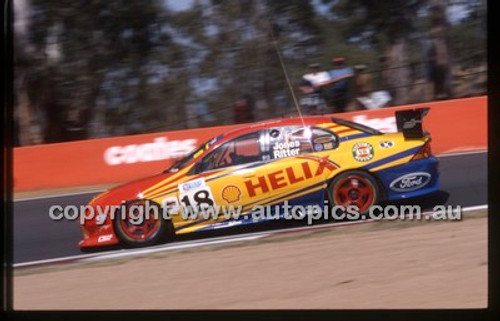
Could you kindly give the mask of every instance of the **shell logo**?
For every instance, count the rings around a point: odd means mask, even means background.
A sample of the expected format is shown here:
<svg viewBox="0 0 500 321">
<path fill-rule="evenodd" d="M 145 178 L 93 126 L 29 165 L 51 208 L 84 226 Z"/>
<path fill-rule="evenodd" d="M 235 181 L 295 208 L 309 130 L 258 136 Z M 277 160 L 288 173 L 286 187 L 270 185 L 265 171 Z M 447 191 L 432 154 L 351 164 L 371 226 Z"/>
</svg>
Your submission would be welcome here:
<svg viewBox="0 0 500 321">
<path fill-rule="evenodd" d="M 229 203 L 233 203 L 239 201 L 240 199 L 241 194 L 241 190 L 235 185 L 230 184 L 224 187 L 221 193 L 222 197 L 225 201 Z"/>
</svg>

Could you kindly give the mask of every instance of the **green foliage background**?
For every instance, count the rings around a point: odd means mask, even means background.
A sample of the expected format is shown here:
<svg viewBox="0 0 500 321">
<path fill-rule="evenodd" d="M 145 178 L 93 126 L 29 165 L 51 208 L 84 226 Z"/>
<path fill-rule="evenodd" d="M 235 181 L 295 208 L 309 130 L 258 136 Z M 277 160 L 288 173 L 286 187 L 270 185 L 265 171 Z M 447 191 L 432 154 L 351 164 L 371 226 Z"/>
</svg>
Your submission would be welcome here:
<svg viewBox="0 0 500 321">
<path fill-rule="evenodd" d="M 232 104 L 244 95 L 249 95 L 259 104 L 255 107 L 257 119 L 276 117 L 295 110 L 275 49 L 276 43 L 281 53 L 295 89 L 310 62 L 319 62 L 329 70 L 331 57 L 346 56 L 350 65 L 365 64 L 369 73 L 381 69 L 378 58 L 386 53 L 397 38 L 408 39 L 409 47 L 407 54 L 409 63 L 421 63 L 425 60 L 418 39 L 424 38 L 432 25 L 431 20 L 435 3 L 450 6 L 454 1 L 407 1 L 325 0 L 321 1 L 281 0 L 195 1 L 193 6 L 184 11 L 171 10 L 163 1 L 87 0 L 74 1 L 18 0 L 26 3 L 28 21 L 25 34 L 15 33 L 16 73 L 17 144 L 24 145 L 188 128 L 194 126 L 208 126 L 232 123 Z M 459 23 L 446 26 L 448 47 L 453 54 L 451 62 L 469 67 L 485 64 L 485 6 L 481 0 L 466 2 L 468 17 Z M 207 117 L 191 112 L 187 105 L 205 104 Z M 318 10 L 319 4 L 328 9 Z"/>
</svg>

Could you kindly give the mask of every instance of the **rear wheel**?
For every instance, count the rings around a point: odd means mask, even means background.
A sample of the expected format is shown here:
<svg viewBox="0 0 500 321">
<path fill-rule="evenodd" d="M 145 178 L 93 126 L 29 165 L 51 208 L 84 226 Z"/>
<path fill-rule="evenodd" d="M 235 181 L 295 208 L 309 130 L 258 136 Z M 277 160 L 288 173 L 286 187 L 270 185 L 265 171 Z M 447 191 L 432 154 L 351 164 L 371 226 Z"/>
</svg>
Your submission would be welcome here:
<svg viewBox="0 0 500 321">
<path fill-rule="evenodd" d="M 343 173 L 335 177 L 329 186 L 328 193 L 330 204 L 345 207 L 354 205 L 358 207 L 360 213 L 366 213 L 370 207 L 378 202 L 380 193 L 376 180 L 369 174 L 363 171 L 356 170 Z"/>
<path fill-rule="evenodd" d="M 173 227 L 171 222 L 163 219 L 160 205 L 150 202 L 148 206 L 145 200 L 138 200 L 127 205 L 125 213 L 120 213 L 115 217 L 114 224 L 115 233 L 122 244 L 131 247 L 142 247 L 157 244 L 172 239 L 174 234 Z M 157 214 L 156 214 L 152 207 L 157 207 Z M 149 209 L 149 213 L 145 212 Z"/>
</svg>

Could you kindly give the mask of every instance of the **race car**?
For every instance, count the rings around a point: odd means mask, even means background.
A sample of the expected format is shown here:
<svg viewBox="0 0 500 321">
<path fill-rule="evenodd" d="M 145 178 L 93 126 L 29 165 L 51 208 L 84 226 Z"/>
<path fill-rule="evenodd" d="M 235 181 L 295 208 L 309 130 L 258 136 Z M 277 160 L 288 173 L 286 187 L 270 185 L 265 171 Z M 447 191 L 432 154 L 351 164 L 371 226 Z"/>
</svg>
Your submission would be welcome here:
<svg viewBox="0 0 500 321">
<path fill-rule="evenodd" d="M 258 205 L 275 207 L 286 202 L 291 206 L 316 204 L 334 206 L 355 206 L 362 213 L 378 202 L 411 198 L 437 192 L 440 188 L 438 168 L 438 161 L 431 153 L 431 136 L 422 127 L 422 119 L 429 112 L 428 108 L 396 111 L 397 133 L 384 133 L 372 128 L 340 118 L 325 116 L 313 116 L 298 118 L 283 118 L 240 127 L 210 139 L 161 173 L 107 190 L 93 198 L 88 205 L 93 209 L 100 207 L 99 215 L 92 216 L 82 222 L 83 239 L 78 243 L 81 249 L 105 245 L 118 244 L 128 247 L 141 247 L 174 240 L 176 235 L 260 222 L 250 215 Z M 214 207 L 227 207 L 238 208 L 240 212 L 226 213 L 206 216 L 184 214 L 195 214 Z M 144 215 L 152 209 L 162 209 L 161 214 L 167 213 L 172 215 Z M 139 220 L 131 214 L 138 210 L 144 218 Z"/>
</svg>

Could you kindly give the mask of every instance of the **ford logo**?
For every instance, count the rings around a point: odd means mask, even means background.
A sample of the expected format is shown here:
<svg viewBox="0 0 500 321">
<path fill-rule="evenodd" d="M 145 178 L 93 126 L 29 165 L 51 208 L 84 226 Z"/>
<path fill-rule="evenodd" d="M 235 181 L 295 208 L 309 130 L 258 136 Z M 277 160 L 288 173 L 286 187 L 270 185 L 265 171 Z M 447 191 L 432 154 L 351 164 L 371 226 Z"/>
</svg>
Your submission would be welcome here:
<svg viewBox="0 0 500 321">
<path fill-rule="evenodd" d="M 431 174 L 424 172 L 417 172 L 413 173 L 407 174 L 396 179 L 391 182 L 389 187 L 393 190 L 399 192 L 404 192 L 416 190 L 421 188 L 428 184 L 431 180 Z"/>
</svg>

